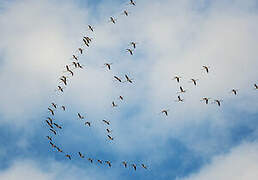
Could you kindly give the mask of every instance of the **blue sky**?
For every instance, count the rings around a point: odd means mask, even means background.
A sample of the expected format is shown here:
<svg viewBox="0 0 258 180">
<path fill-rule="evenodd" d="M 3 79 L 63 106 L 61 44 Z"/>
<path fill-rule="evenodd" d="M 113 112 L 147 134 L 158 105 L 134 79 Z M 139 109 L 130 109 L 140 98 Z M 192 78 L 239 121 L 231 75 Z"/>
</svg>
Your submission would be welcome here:
<svg viewBox="0 0 258 180">
<path fill-rule="evenodd" d="M 258 91 L 254 89 L 254 83 L 258 84 L 257 73 L 258 63 L 256 45 L 258 38 L 258 20 L 257 2 L 253 0 L 244 1 L 238 0 L 216 1 L 194 0 L 170 1 L 138 0 L 135 7 L 130 6 L 126 0 L 120 1 L 96 1 L 66 0 L 61 3 L 57 1 L 43 0 L 36 1 L 26 0 L 22 1 L 0 1 L 0 60 L 1 64 L 0 79 L 3 86 L 0 96 L 0 179 L 51 179 L 165 179 L 184 180 L 221 179 L 257 179 L 258 157 Z M 86 67 L 81 70 L 74 70 L 75 76 L 68 78 L 68 84 L 63 93 L 56 92 L 60 76 L 64 74 L 65 64 L 71 64 L 73 54 L 78 55 L 80 63 Z M 64 128 L 55 135 L 51 134 L 45 120 L 50 115 L 47 109 L 54 101 L 58 106 L 53 119 Z M 50 145 L 46 135 L 51 135 L 55 144 L 73 157 L 71 161 L 64 157 L 65 153 L 57 153 Z M 110 120 L 114 141 L 108 140 L 103 119 Z M 125 73 L 133 79 L 133 83 L 120 83 L 114 80 L 113 75 L 124 78 Z M 137 46 L 132 57 L 126 51 L 131 41 L 137 42 Z M 176 102 L 180 85 L 186 89 L 186 93 L 180 95 L 185 99 L 183 103 Z M 137 172 L 132 167 L 125 169 L 120 163 L 125 160 L 137 164 Z M 93 39 L 89 48 L 83 46 L 82 35 L 87 35 Z M 78 111 L 85 116 L 85 120 L 92 122 L 92 127 L 86 127 L 83 120 L 77 118 Z M 79 151 L 95 160 L 91 165 L 86 159 L 80 159 L 78 155 Z M 112 168 L 96 163 L 97 159 L 112 161 Z M 200 101 L 204 97 L 211 97 L 212 101 L 207 105 Z M 223 99 L 221 107 L 211 103 L 215 99 Z M 110 15 L 118 19 L 115 25 L 109 22 Z M 211 70 L 208 74 L 202 69 L 203 64 L 209 66 Z M 84 54 L 79 56 L 77 48 L 82 46 L 85 50 Z M 89 23 L 96 29 L 93 33 L 86 29 Z M 104 67 L 103 63 L 112 63 L 110 72 Z M 198 79 L 196 87 L 188 81 L 192 78 Z M 173 78 L 173 76 L 183 76 L 179 84 Z M 130 12 L 128 17 L 122 16 L 123 9 Z M 161 113 L 162 109 L 168 109 L 168 117 Z M 230 92 L 233 88 L 239 90 L 236 96 Z M 140 167 L 141 162 L 147 165 L 147 171 Z M 111 101 L 117 102 L 118 107 L 112 108 Z M 63 104 L 67 109 L 64 113 L 60 108 Z M 119 100 L 120 94 L 124 97 L 123 101 Z"/>
</svg>

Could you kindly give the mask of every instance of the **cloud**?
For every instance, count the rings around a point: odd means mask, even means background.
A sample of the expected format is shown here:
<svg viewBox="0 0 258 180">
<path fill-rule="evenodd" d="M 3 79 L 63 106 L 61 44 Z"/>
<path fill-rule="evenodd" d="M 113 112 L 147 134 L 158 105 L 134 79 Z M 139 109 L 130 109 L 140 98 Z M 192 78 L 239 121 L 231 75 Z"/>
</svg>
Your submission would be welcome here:
<svg viewBox="0 0 258 180">
<path fill-rule="evenodd" d="M 183 179 L 186 180 L 201 180 L 208 179 L 213 180 L 218 179 L 223 180 L 230 179 L 241 180 L 243 179 L 254 180 L 258 178 L 258 174 L 257 170 L 258 166 L 257 159 L 258 161 L 258 157 L 257 153 L 258 147 L 257 143 L 245 143 L 235 148 L 234 148 L 228 153 L 214 157 L 210 163 L 202 168 L 198 173 L 190 175 L 189 177 Z"/>
</svg>

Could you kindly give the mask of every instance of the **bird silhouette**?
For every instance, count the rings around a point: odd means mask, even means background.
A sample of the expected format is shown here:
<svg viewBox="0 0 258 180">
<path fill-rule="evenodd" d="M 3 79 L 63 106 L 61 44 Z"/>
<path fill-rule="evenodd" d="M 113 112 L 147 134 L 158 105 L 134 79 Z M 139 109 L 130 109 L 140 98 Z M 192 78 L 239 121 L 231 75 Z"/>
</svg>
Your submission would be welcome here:
<svg viewBox="0 0 258 180">
<path fill-rule="evenodd" d="M 49 112 L 54 116 L 54 111 L 50 108 L 48 108 Z"/>
<path fill-rule="evenodd" d="M 84 155 L 81 154 L 81 152 L 78 152 L 79 156 L 82 158 L 84 158 Z"/>
<path fill-rule="evenodd" d="M 209 73 L 209 66 L 202 66 L 204 70 L 208 73 Z"/>
<path fill-rule="evenodd" d="M 128 49 L 125 50 L 128 51 L 132 56 L 133 54 L 133 50 L 128 48 Z"/>
<path fill-rule="evenodd" d="M 175 79 L 179 84 L 181 77 L 180 76 L 176 76 L 172 79 Z"/>
<path fill-rule="evenodd" d="M 93 33 L 94 31 L 94 30 L 92 26 L 90 25 L 88 25 L 88 27 Z"/>
</svg>

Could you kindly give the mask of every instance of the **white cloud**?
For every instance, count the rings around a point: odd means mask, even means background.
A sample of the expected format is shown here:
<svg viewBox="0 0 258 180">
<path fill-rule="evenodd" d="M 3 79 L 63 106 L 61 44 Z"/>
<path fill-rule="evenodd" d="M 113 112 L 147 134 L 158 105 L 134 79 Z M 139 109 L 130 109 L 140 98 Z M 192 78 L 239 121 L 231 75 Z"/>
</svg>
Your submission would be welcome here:
<svg viewBox="0 0 258 180">
<path fill-rule="evenodd" d="M 205 166 L 197 173 L 189 176 L 189 177 L 183 179 L 186 180 L 208 180 L 206 179 L 213 180 L 229 180 L 227 179 L 241 180 L 245 179 L 252 180 L 256 180 L 258 177 L 258 155 L 257 153 L 258 147 L 257 143 L 245 143 L 231 150 L 229 153 L 222 155 L 217 156 L 212 159 L 211 163 Z"/>
</svg>

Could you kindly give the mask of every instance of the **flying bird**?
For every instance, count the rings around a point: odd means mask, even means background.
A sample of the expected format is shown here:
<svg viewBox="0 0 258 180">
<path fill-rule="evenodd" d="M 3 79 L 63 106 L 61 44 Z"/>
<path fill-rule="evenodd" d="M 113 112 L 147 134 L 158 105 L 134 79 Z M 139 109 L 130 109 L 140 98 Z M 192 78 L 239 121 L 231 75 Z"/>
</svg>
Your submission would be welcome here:
<svg viewBox="0 0 258 180">
<path fill-rule="evenodd" d="M 48 140 L 52 141 L 52 138 L 49 136 L 45 136 L 49 139 Z"/>
<path fill-rule="evenodd" d="M 67 155 L 64 156 L 68 158 L 71 160 L 71 157 L 68 153 Z"/>
<path fill-rule="evenodd" d="M 108 129 L 106 129 L 107 133 L 111 133 L 112 131 Z"/>
<path fill-rule="evenodd" d="M 112 103 L 112 107 L 117 107 L 117 103 L 116 105 L 114 101 Z"/>
<path fill-rule="evenodd" d="M 131 42 L 129 43 L 133 46 L 134 50 L 136 48 L 136 44 L 138 43 L 134 42 Z"/>
<path fill-rule="evenodd" d="M 92 164 L 93 163 L 93 159 L 89 158 L 88 157 L 88 162 L 89 160 Z"/>
<path fill-rule="evenodd" d="M 180 76 L 176 76 L 172 79 L 175 79 L 179 84 L 181 77 Z"/>
<path fill-rule="evenodd" d="M 84 119 L 84 115 L 83 117 L 80 113 L 77 113 L 77 114 L 79 118 L 80 119 Z"/>
<path fill-rule="evenodd" d="M 127 163 L 128 162 L 124 161 L 121 163 L 123 164 L 126 169 L 127 167 Z"/>
<path fill-rule="evenodd" d="M 88 47 L 89 47 L 89 42 L 88 44 L 87 40 L 83 39 L 84 44 Z"/>
<path fill-rule="evenodd" d="M 123 96 L 119 96 L 120 101 L 121 100 L 124 100 Z"/>
<path fill-rule="evenodd" d="M 128 51 L 132 56 L 133 54 L 133 50 L 128 48 L 128 49 L 125 50 Z"/>
<path fill-rule="evenodd" d="M 202 66 L 204 70 L 208 73 L 209 73 L 209 67 L 207 66 Z"/>
<path fill-rule="evenodd" d="M 180 92 L 177 93 L 185 93 L 187 91 L 183 89 L 181 85 L 180 88 Z"/>
<path fill-rule="evenodd" d="M 79 156 L 82 158 L 84 158 L 84 155 L 81 154 L 81 152 L 78 152 Z"/>
<path fill-rule="evenodd" d="M 130 0 L 130 3 L 128 3 L 134 6 L 136 6 L 136 3 L 132 0 Z"/>
<path fill-rule="evenodd" d="M 48 120 L 46 120 L 46 121 L 49 126 L 49 127 L 53 129 L 53 127 L 51 123 L 50 124 Z"/>
<path fill-rule="evenodd" d="M 56 135 L 57 134 L 55 130 L 51 129 L 49 130 L 51 131 Z"/>
<path fill-rule="evenodd" d="M 140 165 L 145 169 L 147 169 L 147 166 L 143 164 Z"/>
<path fill-rule="evenodd" d="M 102 164 L 102 160 L 96 160 L 101 164 Z"/>
<path fill-rule="evenodd" d="M 168 111 L 170 110 L 162 110 L 161 113 L 164 113 L 167 117 L 168 115 Z"/>
<path fill-rule="evenodd" d="M 58 86 L 58 90 L 62 92 L 64 92 L 62 87 L 60 86 Z"/>
<path fill-rule="evenodd" d="M 116 23 L 116 19 L 112 17 L 110 17 L 110 23 L 111 21 L 114 25 Z"/>
<path fill-rule="evenodd" d="M 111 70 L 111 67 L 112 63 L 105 63 L 104 66 L 105 66 L 109 69 L 107 70 Z"/>
<path fill-rule="evenodd" d="M 78 62 L 78 58 L 74 55 L 73 54 L 73 59 L 77 60 Z"/>
<path fill-rule="evenodd" d="M 237 95 L 238 90 L 236 89 L 232 89 L 231 92 L 235 95 Z"/>
<path fill-rule="evenodd" d="M 110 125 L 110 122 L 106 120 L 101 120 L 108 125 Z"/>
<path fill-rule="evenodd" d="M 125 74 L 126 80 L 127 81 L 130 83 L 134 83 L 132 81 L 132 79 L 131 79 L 126 75 Z"/>
<path fill-rule="evenodd" d="M 123 12 L 123 14 L 126 16 L 130 15 L 128 14 L 130 13 L 125 10 Z"/>
<path fill-rule="evenodd" d="M 54 116 L 54 111 L 50 108 L 48 108 L 48 109 L 53 116 Z"/>
<path fill-rule="evenodd" d="M 82 48 L 78 48 L 78 49 L 81 55 L 82 53 L 83 55 L 83 49 Z"/>
<path fill-rule="evenodd" d="M 204 99 L 203 97 L 201 101 L 205 101 L 206 104 L 208 104 L 208 103 L 211 98 L 204 97 Z"/>
<path fill-rule="evenodd" d="M 136 164 L 132 164 L 133 167 L 136 172 Z"/>
<path fill-rule="evenodd" d="M 87 126 L 91 127 L 91 123 L 87 121 L 86 123 L 85 121 L 85 125 L 89 125 Z"/>
<path fill-rule="evenodd" d="M 88 27 L 93 33 L 94 31 L 94 30 L 92 26 L 90 25 L 88 25 Z"/>
<path fill-rule="evenodd" d="M 122 80 L 116 76 L 113 77 L 117 80 L 117 81 L 122 82 Z"/>
<path fill-rule="evenodd" d="M 222 106 L 221 105 L 222 100 L 216 100 L 218 99 L 214 100 L 214 103 L 217 103 L 218 106 Z"/>
<path fill-rule="evenodd" d="M 110 140 L 114 140 L 114 138 L 113 138 L 109 135 L 107 135 Z"/>
<path fill-rule="evenodd" d="M 179 95 L 178 98 L 177 102 L 183 102 L 185 100 L 183 99 L 182 99 Z"/>
<path fill-rule="evenodd" d="M 56 109 L 57 108 L 57 104 L 53 103 L 50 104 Z"/>
<path fill-rule="evenodd" d="M 257 90 L 258 89 L 258 85 L 256 84 L 254 84 L 255 89 Z"/>
<path fill-rule="evenodd" d="M 64 112 L 66 109 L 66 107 L 65 106 L 61 106 L 61 107 L 63 110 Z"/>
<path fill-rule="evenodd" d="M 50 121 L 51 126 L 53 123 L 53 119 L 49 117 L 46 118 Z M 47 122 L 48 122 L 48 121 L 47 120 Z"/>
<path fill-rule="evenodd" d="M 196 86 L 197 85 L 196 81 L 197 83 L 198 79 L 194 79 L 192 78 L 190 82 L 194 82 L 192 83 Z"/>
<path fill-rule="evenodd" d="M 108 164 L 111 169 L 111 162 L 110 161 L 106 161 L 105 160 L 106 164 Z"/>
</svg>

